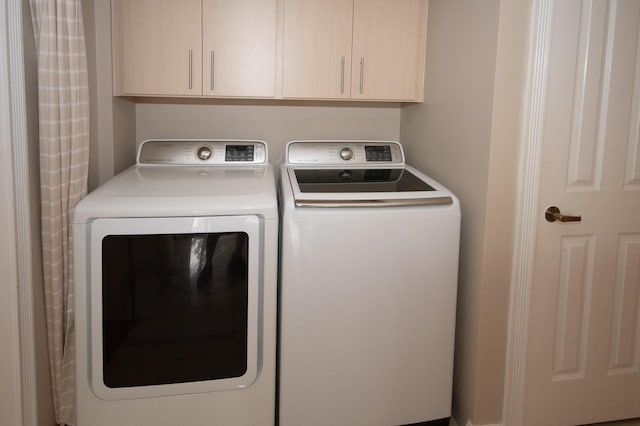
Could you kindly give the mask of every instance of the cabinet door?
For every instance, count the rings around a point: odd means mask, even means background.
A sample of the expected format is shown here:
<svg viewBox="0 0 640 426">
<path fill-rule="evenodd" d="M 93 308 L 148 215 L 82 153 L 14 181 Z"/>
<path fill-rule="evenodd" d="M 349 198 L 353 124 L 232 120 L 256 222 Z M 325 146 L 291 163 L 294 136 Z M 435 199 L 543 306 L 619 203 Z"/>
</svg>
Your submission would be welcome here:
<svg viewBox="0 0 640 426">
<path fill-rule="evenodd" d="M 349 98 L 350 94 L 352 17 L 353 11 L 353 0 L 284 0 L 284 36 L 283 59 L 283 97 L 294 98 L 313 98 L 332 99 Z"/>
<path fill-rule="evenodd" d="M 355 99 L 388 100 L 401 100 L 419 101 L 423 98 L 424 62 L 426 46 L 426 24 L 427 4 L 426 0 L 354 0 L 353 45 L 353 64 L 351 97 Z"/>
<path fill-rule="evenodd" d="M 201 0 L 134 0 L 113 0 L 115 77 L 117 94 L 134 95 L 138 94 L 151 95 L 202 95 L 201 60 Z"/>
<path fill-rule="evenodd" d="M 276 19 L 276 0 L 203 0 L 203 95 L 222 96 L 271 97 L 275 96 Z"/>
</svg>

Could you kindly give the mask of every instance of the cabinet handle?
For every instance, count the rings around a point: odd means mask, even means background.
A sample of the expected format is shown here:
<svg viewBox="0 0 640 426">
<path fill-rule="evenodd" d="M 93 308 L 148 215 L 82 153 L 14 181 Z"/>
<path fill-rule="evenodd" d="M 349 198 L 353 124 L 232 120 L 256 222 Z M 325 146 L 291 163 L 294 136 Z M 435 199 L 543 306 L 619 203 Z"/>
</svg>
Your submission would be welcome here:
<svg viewBox="0 0 640 426">
<path fill-rule="evenodd" d="M 215 82 L 214 84 L 215 79 L 214 66 L 216 62 L 216 54 L 215 54 L 212 49 L 211 54 L 211 89 L 212 91 L 215 87 Z"/>
<path fill-rule="evenodd" d="M 363 94 L 363 87 L 364 69 L 364 57 L 361 57 L 360 60 L 360 83 L 359 90 L 360 94 Z"/>
<path fill-rule="evenodd" d="M 192 88 L 193 78 L 192 69 L 193 71 L 192 61 L 193 63 L 193 52 L 190 48 L 189 53 L 189 90 L 193 89 Z"/>
<path fill-rule="evenodd" d="M 341 94 L 344 94 L 344 81 L 345 63 L 345 58 L 346 57 L 342 56 L 341 61 L 341 82 L 340 86 Z"/>
</svg>

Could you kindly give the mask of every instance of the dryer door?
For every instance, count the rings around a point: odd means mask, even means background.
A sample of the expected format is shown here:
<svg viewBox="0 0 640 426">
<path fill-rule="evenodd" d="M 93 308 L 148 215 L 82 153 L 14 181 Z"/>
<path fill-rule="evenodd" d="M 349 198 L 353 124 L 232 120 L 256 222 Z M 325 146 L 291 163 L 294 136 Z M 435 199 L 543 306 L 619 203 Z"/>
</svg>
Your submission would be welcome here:
<svg viewBox="0 0 640 426">
<path fill-rule="evenodd" d="M 91 226 L 90 258 L 91 266 L 87 316 L 90 320 L 90 374 L 93 390 L 99 398 L 116 399 L 168 395 L 221 390 L 248 386 L 256 380 L 258 368 L 258 300 L 260 281 L 260 234 L 261 220 L 256 216 L 231 216 L 227 217 L 98 219 Z"/>
</svg>

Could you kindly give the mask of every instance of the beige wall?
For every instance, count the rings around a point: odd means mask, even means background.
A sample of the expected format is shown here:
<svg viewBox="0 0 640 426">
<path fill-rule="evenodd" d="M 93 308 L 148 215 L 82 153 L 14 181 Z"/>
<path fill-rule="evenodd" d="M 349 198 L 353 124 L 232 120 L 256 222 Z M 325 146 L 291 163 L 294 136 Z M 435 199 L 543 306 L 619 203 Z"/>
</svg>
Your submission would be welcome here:
<svg viewBox="0 0 640 426">
<path fill-rule="evenodd" d="M 271 162 L 278 163 L 283 162 L 283 148 L 287 141 L 296 139 L 331 138 L 348 139 L 378 139 L 397 140 L 399 136 L 400 109 L 397 105 L 389 106 L 349 106 L 349 104 L 312 105 L 308 103 L 288 104 L 274 102 L 273 104 L 257 105 L 235 103 L 220 105 L 142 104 L 136 105 L 136 142 L 154 138 L 241 138 L 265 140 L 268 145 Z"/>
<path fill-rule="evenodd" d="M 131 141 L 135 139 L 135 104 L 127 100 L 113 97 L 111 54 L 110 15 L 110 1 L 82 0 L 85 23 L 85 33 L 89 74 L 91 118 L 90 125 L 90 158 L 88 188 L 92 190 L 129 165 L 129 156 L 136 157 L 133 153 L 135 148 Z"/>
<path fill-rule="evenodd" d="M 509 294 L 511 279 L 513 246 L 515 234 L 517 187 L 519 168 L 521 123 L 526 73 L 530 0 L 501 1 L 496 66 L 487 197 L 487 211 L 485 221 L 484 255 L 482 274 L 482 292 L 479 309 L 478 340 L 476 404 L 478 408 L 476 418 L 482 424 L 502 417 L 505 365 L 507 347 L 506 334 L 508 323 Z"/>
<path fill-rule="evenodd" d="M 454 414 L 460 423 L 485 424 L 501 422 L 502 414 L 508 304 L 517 173 L 519 124 L 524 60 L 522 53 L 526 51 L 527 1 L 430 0 L 427 57 L 427 72 L 424 104 L 404 107 L 401 114 L 401 139 L 407 150 L 408 160 L 445 184 L 460 197 L 462 208 L 462 227 L 454 389 Z"/>
<path fill-rule="evenodd" d="M 476 380 L 478 349 L 478 320 L 482 289 L 481 280 L 489 157 L 499 1 L 451 0 L 431 0 L 429 4 L 429 20 L 427 40 L 427 62 L 425 88 L 425 100 L 424 104 L 403 108 L 401 124 L 401 138 L 407 150 L 408 160 L 450 188 L 461 200 L 462 220 L 454 384 L 454 414 L 461 424 L 474 417 L 476 409 Z"/>
</svg>

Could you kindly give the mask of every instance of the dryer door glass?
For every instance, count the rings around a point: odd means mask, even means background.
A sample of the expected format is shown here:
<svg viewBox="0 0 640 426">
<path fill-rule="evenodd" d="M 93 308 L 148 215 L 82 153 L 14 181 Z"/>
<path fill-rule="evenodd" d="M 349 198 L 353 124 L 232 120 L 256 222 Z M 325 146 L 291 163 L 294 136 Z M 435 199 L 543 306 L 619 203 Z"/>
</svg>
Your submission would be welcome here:
<svg viewBox="0 0 640 426">
<path fill-rule="evenodd" d="M 248 239 L 246 232 L 230 233 L 185 234 L 171 235 L 111 235 L 103 238 L 103 362 L 104 382 L 107 387 L 143 386 L 238 377 L 245 373 L 247 364 L 247 275 Z"/>
<path fill-rule="evenodd" d="M 252 240 L 259 233 L 242 227 L 216 227 L 209 225 L 195 232 L 181 232 L 161 233 L 157 231 L 130 233 L 117 228 L 104 232 L 100 240 L 100 308 L 99 329 L 100 339 L 94 347 L 101 352 L 100 365 L 94 366 L 102 376 L 100 385 L 105 391 L 138 388 L 143 394 L 146 389 L 160 389 L 164 386 L 178 385 L 183 387 L 190 383 L 227 382 L 227 387 L 245 386 L 255 379 L 256 349 L 256 304 L 253 300 L 258 278 L 251 266 L 260 256 L 251 250 Z M 166 218 L 164 229 L 173 229 Z M 113 219 L 112 221 L 131 221 L 136 219 Z"/>
</svg>

